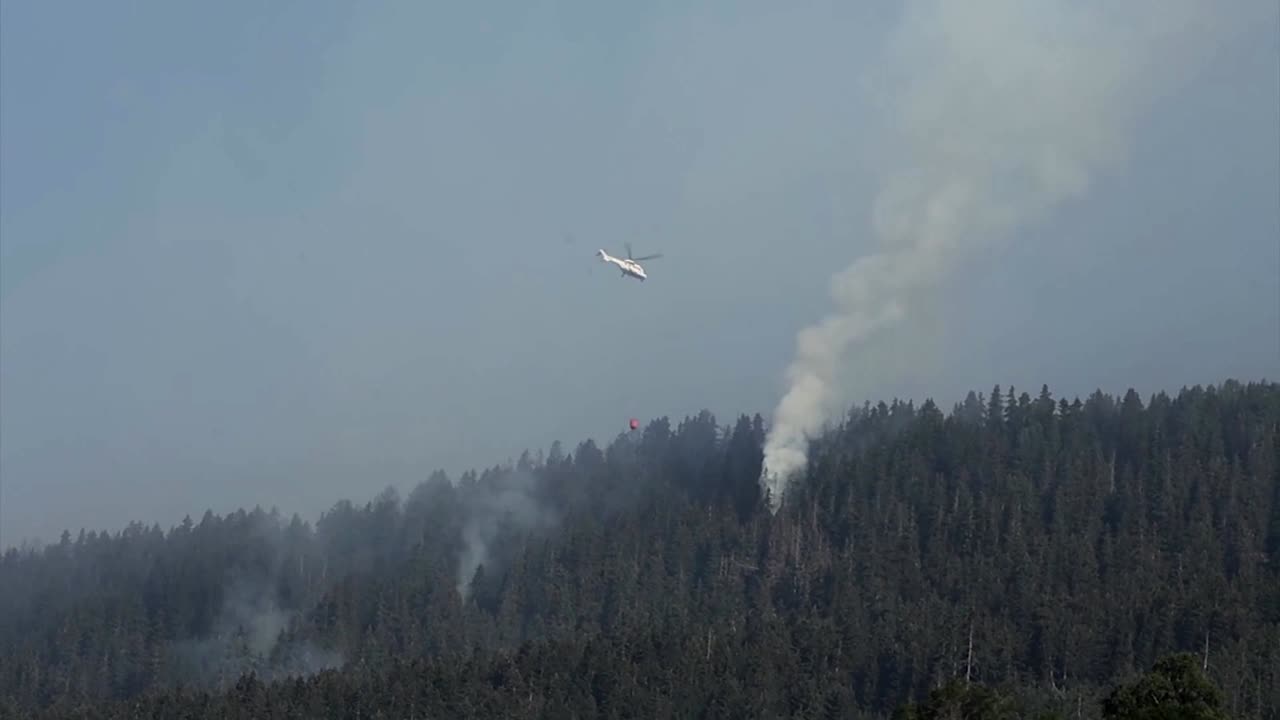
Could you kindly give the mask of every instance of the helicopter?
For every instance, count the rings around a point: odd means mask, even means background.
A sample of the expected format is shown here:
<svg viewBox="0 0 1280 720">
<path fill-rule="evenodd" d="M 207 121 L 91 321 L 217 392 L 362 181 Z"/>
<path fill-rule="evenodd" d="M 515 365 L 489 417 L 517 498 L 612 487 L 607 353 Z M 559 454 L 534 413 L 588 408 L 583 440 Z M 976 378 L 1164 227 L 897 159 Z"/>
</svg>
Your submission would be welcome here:
<svg viewBox="0 0 1280 720">
<path fill-rule="evenodd" d="M 639 262 L 662 257 L 661 253 L 649 255 L 637 258 L 632 255 L 630 243 L 626 243 L 627 258 L 620 258 L 611 256 L 603 249 L 597 250 L 596 256 L 603 262 L 615 264 L 620 268 L 622 277 L 630 276 L 644 282 L 647 278 L 647 274 Z"/>
</svg>

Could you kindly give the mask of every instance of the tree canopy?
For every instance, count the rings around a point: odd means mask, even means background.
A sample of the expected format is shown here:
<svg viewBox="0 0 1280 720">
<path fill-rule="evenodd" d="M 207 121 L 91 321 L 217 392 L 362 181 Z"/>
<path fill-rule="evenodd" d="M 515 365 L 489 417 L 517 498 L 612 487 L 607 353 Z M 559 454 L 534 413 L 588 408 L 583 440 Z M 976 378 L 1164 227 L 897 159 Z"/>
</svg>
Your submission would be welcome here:
<svg viewBox="0 0 1280 720">
<path fill-rule="evenodd" d="M 721 425 L 709 411 L 674 422 L 660 417 L 601 446 L 590 440 L 452 478 L 437 470 L 405 494 L 392 487 L 365 502 L 343 501 L 312 521 L 261 507 L 191 518 L 168 530 L 139 521 L 117 531 L 71 530 L 46 548 L 9 548 L 0 559 L 0 717 L 514 717 L 1015 717 L 1274 718 L 1280 703 L 1280 392 L 1275 384 L 1230 382 L 1141 399 L 1135 392 L 1067 400 L 1000 387 L 971 394 L 948 413 L 932 402 L 886 401 L 856 407 L 811 443 L 810 464 L 772 514 L 758 484 L 766 425 L 759 415 Z"/>
</svg>

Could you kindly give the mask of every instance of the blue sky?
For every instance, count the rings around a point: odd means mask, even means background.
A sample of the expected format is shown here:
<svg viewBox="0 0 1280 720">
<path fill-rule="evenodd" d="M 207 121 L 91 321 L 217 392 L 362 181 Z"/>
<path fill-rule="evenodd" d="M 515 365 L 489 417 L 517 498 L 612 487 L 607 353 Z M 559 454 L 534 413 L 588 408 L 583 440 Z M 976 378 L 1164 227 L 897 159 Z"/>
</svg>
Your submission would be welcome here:
<svg viewBox="0 0 1280 720">
<path fill-rule="evenodd" d="M 896 3 L 712 4 L 468 3 L 447 11 L 426 3 L 48 3 L 0 5 L 0 545 L 140 520 L 162 524 L 257 503 L 312 517 L 344 496 L 363 501 L 390 483 L 406 489 L 439 467 L 454 475 L 560 441 L 610 440 L 632 416 L 772 412 L 800 329 L 828 311 L 830 276 L 872 249 L 870 207 L 886 171 L 897 159 L 865 70 L 881 62 Z M 1280 376 L 1280 32 L 1264 21 L 1185 76 L 1139 118 L 1124 160 L 1083 195 L 1022 230 L 1006 248 L 980 256 L 941 289 L 925 359 L 865 390 L 872 399 L 930 395 L 945 403 L 997 383 L 1076 394 Z M 640 253 L 662 252 L 645 284 L 623 281 L 591 258 L 597 246 L 620 252 L 627 241 Z"/>
</svg>

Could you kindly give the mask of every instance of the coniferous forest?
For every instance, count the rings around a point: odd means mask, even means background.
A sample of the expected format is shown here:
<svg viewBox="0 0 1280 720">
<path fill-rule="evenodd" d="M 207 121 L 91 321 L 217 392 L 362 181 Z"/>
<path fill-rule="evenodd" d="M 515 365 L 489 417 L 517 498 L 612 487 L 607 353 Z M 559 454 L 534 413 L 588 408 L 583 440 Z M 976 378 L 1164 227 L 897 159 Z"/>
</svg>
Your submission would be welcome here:
<svg viewBox="0 0 1280 720">
<path fill-rule="evenodd" d="M 1232 381 L 1143 398 L 1134 392 L 1069 399 L 996 387 L 946 411 L 929 401 L 856 406 L 810 445 L 810 464 L 774 514 L 759 487 L 765 420 L 746 416 L 722 426 L 709 412 L 675 422 L 660 418 L 601 447 L 590 441 L 523 455 L 513 463 L 451 478 L 437 471 L 403 496 L 391 488 L 366 502 L 342 502 L 313 521 L 258 508 L 188 519 L 170 530 L 137 522 L 118 532 L 69 532 L 45 548 L 8 549 L 0 561 L 0 718 L 941 718 L 1280 718 L 1280 385 Z"/>
</svg>

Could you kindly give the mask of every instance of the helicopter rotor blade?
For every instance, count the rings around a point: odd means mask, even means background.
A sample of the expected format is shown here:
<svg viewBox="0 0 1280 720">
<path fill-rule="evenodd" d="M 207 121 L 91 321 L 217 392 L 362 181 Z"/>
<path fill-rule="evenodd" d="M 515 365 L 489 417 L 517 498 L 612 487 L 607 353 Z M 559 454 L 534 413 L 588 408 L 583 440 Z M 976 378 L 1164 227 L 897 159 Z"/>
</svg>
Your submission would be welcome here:
<svg viewBox="0 0 1280 720">
<path fill-rule="evenodd" d="M 628 259 L 633 259 L 632 254 L 631 244 L 628 242 L 624 244 L 627 254 Z"/>
<path fill-rule="evenodd" d="M 660 258 L 662 257 L 662 253 L 654 254 L 637 258 L 630 258 L 636 261 L 642 261 Z"/>
</svg>

